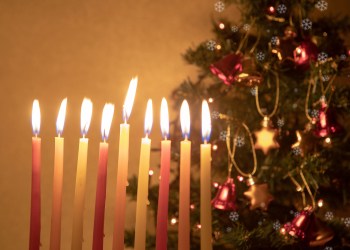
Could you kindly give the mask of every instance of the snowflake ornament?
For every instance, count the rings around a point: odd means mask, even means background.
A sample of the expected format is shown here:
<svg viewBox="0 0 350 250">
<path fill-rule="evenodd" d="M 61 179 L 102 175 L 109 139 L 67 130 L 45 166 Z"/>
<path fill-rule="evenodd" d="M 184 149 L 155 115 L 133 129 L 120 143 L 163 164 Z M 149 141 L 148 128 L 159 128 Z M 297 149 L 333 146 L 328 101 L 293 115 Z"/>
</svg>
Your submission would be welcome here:
<svg viewBox="0 0 350 250">
<path fill-rule="evenodd" d="M 241 136 L 237 136 L 234 141 L 236 146 L 239 147 L 241 147 L 245 145 L 245 138 Z"/>
<path fill-rule="evenodd" d="M 263 61 L 265 58 L 265 54 L 264 53 L 260 51 L 260 53 L 259 51 L 256 55 L 256 59 L 259 61 Z"/>
<path fill-rule="evenodd" d="M 302 24 L 301 25 L 304 30 L 311 30 L 312 26 L 312 23 L 310 19 L 307 18 L 302 20 Z"/>
<path fill-rule="evenodd" d="M 227 234 L 228 233 L 232 232 L 232 227 L 227 227 L 226 230 Z"/>
<path fill-rule="evenodd" d="M 343 221 L 346 227 L 350 227 L 350 217 L 347 217 L 346 219 L 345 217 Z"/>
<path fill-rule="evenodd" d="M 275 46 L 279 45 L 280 41 L 279 43 L 279 38 L 277 36 L 273 36 L 271 39 L 271 44 Z"/>
<path fill-rule="evenodd" d="M 318 54 L 318 61 L 321 63 L 323 63 L 327 61 L 328 55 L 327 53 L 323 52 L 322 52 Z"/>
<path fill-rule="evenodd" d="M 281 4 L 277 6 L 277 11 L 279 14 L 283 14 L 286 13 L 287 9 L 286 5 L 282 4 Z"/>
<path fill-rule="evenodd" d="M 277 126 L 281 128 L 282 127 L 285 125 L 285 122 L 283 118 L 278 118 L 277 122 Z"/>
<path fill-rule="evenodd" d="M 229 219 L 234 222 L 238 221 L 239 217 L 239 214 L 236 212 L 231 212 L 229 215 Z"/>
<path fill-rule="evenodd" d="M 312 111 L 311 109 L 310 116 L 313 118 L 318 119 L 319 115 L 319 110 L 313 109 Z"/>
<path fill-rule="evenodd" d="M 231 27 L 231 31 L 235 33 L 236 32 L 238 31 L 238 26 L 235 25 Z"/>
<path fill-rule="evenodd" d="M 333 247 L 328 246 L 323 249 L 325 250 L 333 250 Z"/>
<path fill-rule="evenodd" d="M 222 141 L 226 141 L 227 133 L 226 131 L 221 131 L 219 137 L 220 140 Z"/>
<path fill-rule="evenodd" d="M 301 155 L 302 151 L 300 147 L 295 147 L 292 149 L 292 153 L 297 156 Z"/>
<path fill-rule="evenodd" d="M 296 211 L 298 212 L 294 212 L 294 217 L 298 217 L 300 214 L 300 212 Z"/>
<path fill-rule="evenodd" d="M 223 1 L 219 1 L 215 3 L 214 6 L 215 10 L 218 12 L 223 12 L 225 8 L 225 5 Z"/>
<path fill-rule="evenodd" d="M 324 0 L 319 0 L 315 5 L 315 6 L 319 11 L 323 11 L 327 10 L 328 6 L 328 2 Z"/>
<path fill-rule="evenodd" d="M 274 230 L 278 231 L 281 227 L 281 224 L 278 220 L 274 222 L 273 225 Z"/>
<path fill-rule="evenodd" d="M 207 45 L 207 49 L 211 51 L 214 51 L 216 46 L 216 42 L 214 40 L 210 40 L 205 44 Z"/>
<path fill-rule="evenodd" d="M 330 80 L 330 76 L 328 75 L 323 75 L 322 77 L 322 81 L 325 82 L 329 81 Z"/>
<path fill-rule="evenodd" d="M 221 114 L 217 111 L 213 111 L 211 114 L 211 118 L 215 119 L 219 119 L 220 115 Z"/>
<path fill-rule="evenodd" d="M 340 60 L 346 60 L 346 55 L 345 54 L 341 54 L 340 56 Z"/>
<path fill-rule="evenodd" d="M 255 87 L 251 87 L 253 88 L 250 88 L 250 92 L 252 96 L 255 96 L 257 92 Z"/>
<path fill-rule="evenodd" d="M 325 220 L 328 220 L 329 221 L 333 219 L 334 217 L 334 215 L 331 211 L 327 211 L 325 214 Z"/>
<path fill-rule="evenodd" d="M 245 31 L 249 31 L 250 29 L 250 25 L 248 24 L 244 24 L 243 27 L 244 32 Z"/>
</svg>

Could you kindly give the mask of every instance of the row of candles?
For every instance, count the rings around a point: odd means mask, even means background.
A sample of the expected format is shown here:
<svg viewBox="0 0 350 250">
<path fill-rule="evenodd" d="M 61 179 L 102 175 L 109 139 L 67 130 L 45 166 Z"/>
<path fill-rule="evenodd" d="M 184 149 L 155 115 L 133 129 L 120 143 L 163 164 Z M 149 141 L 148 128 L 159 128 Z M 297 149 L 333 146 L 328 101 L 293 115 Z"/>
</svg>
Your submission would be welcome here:
<svg viewBox="0 0 350 250">
<path fill-rule="evenodd" d="M 120 124 L 119 149 L 113 243 L 113 250 L 124 250 L 124 235 L 129 147 L 129 132 L 130 126 L 127 122 L 131 113 L 137 86 L 137 78 L 133 78 L 130 83 L 123 109 L 124 123 Z M 180 142 L 180 181 L 179 200 L 178 249 L 185 250 L 190 248 L 190 183 L 191 143 L 189 139 L 190 127 L 190 115 L 188 103 L 184 99 L 180 112 L 181 126 L 184 140 Z M 82 104 L 81 113 L 81 129 L 82 137 L 79 142 L 76 179 L 71 250 L 81 250 L 83 241 L 83 216 L 85 192 L 88 143 L 87 135 L 92 114 L 92 102 L 85 97 Z M 152 101 L 148 99 L 144 126 L 145 136 L 141 141 L 137 195 L 135 234 L 134 249 L 139 250 L 146 249 L 146 234 L 148 191 L 148 180 L 149 174 L 151 141 L 149 137 L 153 122 L 153 112 Z M 200 170 L 201 188 L 200 220 L 201 224 L 201 249 L 212 249 L 211 236 L 211 168 L 211 146 L 208 142 L 211 131 L 211 121 L 208 103 L 203 100 L 202 107 L 202 131 L 203 143 L 200 147 L 201 172 Z M 167 250 L 168 205 L 171 145 L 169 138 L 169 123 L 168 106 L 164 97 L 161 103 L 161 128 L 163 139 L 161 143 L 161 161 L 156 234 L 156 250 Z M 92 249 L 99 250 L 103 249 L 104 223 L 108 150 L 108 138 L 114 111 L 114 104 L 106 103 L 103 109 L 101 127 L 102 141 L 99 146 L 99 153 L 93 239 Z M 50 250 L 59 250 L 61 238 L 61 217 L 62 195 L 64 140 L 62 136 L 65 118 L 67 99 L 64 99 L 61 104 L 56 124 L 58 134 L 55 138 L 54 172 L 53 181 L 53 197 L 50 242 Z M 32 139 L 32 181 L 30 231 L 30 237 L 29 250 L 38 250 L 40 246 L 40 175 L 41 161 L 40 114 L 39 102 L 34 99 L 32 113 L 32 123 L 34 135 Z"/>
</svg>

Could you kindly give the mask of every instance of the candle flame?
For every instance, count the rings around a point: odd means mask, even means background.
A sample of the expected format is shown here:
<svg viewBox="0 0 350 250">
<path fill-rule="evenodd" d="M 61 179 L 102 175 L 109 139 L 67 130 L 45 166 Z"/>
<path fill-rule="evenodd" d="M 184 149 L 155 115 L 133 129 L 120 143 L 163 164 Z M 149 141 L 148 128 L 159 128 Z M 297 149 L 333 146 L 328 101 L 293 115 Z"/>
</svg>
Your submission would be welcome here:
<svg viewBox="0 0 350 250">
<path fill-rule="evenodd" d="M 152 128 L 153 122 L 153 108 L 152 101 L 150 98 L 147 103 L 146 113 L 145 117 L 144 126 L 144 130 L 147 137 L 150 133 Z"/>
<path fill-rule="evenodd" d="M 190 114 L 188 102 L 185 99 L 182 103 L 180 111 L 180 118 L 182 133 L 185 139 L 186 139 L 189 137 L 190 131 Z"/>
<path fill-rule="evenodd" d="M 34 135 L 37 136 L 39 134 L 40 130 L 41 115 L 40 110 L 39 102 L 36 98 L 33 102 L 32 111 L 32 127 Z"/>
<path fill-rule="evenodd" d="M 167 102 L 165 98 L 163 98 L 161 102 L 161 128 L 162 134 L 165 139 L 167 139 L 169 135 L 169 118 L 168 107 Z"/>
<path fill-rule="evenodd" d="M 136 78 L 135 76 L 130 82 L 127 94 L 124 102 L 123 109 L 123 119 L 125 123 L 127 122 L 130 116 L 132 109 L 135 97 L 138 80 L 137 76 Z"/>
<path fill-rule="evenodd" d="M 56 126 L 57 134 L 60 135 L 63 133 L 64 124 L 65 122 L 66 112 L 67 102 L 67 98 L 66 98 L 62 100 L 59 111 L 56 122 Z"/>
<path fill-rule="evenodd" d="M 103 110 L 102 117 L 101 128 L 102 140 L 106 141 L 108 138 L 110 130 L 114 112 L 114 105 L 110 103 L 106 103 Z"/>
<path fill-rule="evenodd" d="M 206 144 L 207 141 L 209 141 L 211 132 L 211 120 L 209 108 L 207 101 L 203 100 L 202 105 L 202 136 L 203 140 Z"/>
<path fill-rule="evenodd" d="M 87 133 L 90 125 L 92 113 L 92 103 L 90 99 L 86 98 L 83 99 L 81 110 L 81 132 L 84 137 Z"/>
</svg>

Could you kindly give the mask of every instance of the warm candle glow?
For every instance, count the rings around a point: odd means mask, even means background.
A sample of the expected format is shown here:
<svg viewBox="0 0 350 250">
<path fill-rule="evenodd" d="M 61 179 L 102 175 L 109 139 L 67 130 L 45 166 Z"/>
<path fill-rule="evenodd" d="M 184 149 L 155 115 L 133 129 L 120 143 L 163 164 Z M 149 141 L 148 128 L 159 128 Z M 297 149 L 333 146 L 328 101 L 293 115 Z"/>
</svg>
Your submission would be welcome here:
<svg viewBox="0 0 350 250">
<path fill-rule="evenodd" d="M 146 137 L 150 134 L 152 128 L 153 122 L 153 110 L 152 101 L 150 98 L 147 103 L 146 114 L 145 116 L 144 129 Z"/>
<path fill-rule="evenodd" d="M 90 125 L 92 113 L 92 103 L 90 99 L 86 98 L 85 97 L 82 104 L 81 113 L 81 132 L 84 137 L 87 133 Z"/>
<path fill-rule="evenodd" d="M 112 121 L 114 112 L 114 105 L 109 103 L 106 103 L 103 110 L 102 117 L 101 128 L 102 140 L 105 141 L 108 139 L 109 134 Z"/>
<path fill-rule="evenodd" d="M 203 140 L 205 143 L 209 141 L 211 132 L 211 120 L 209 108 L 207 101 L 203 100 L 202 105 L 202 136 Z"/>
<path fill-rule="evenodd" d="M 63 132 L 64 125 L 65 121 L 66 111 L 67 102 L 67 98 L 66 98 L 62 100 L 61 104 L 57 118 L 56 125 L 57 134 L 60 136 Z"/>
<path fill-rule="evenodd" d="M 190 132 L 190 114 L 188 102 L 185 100 L 184 100 L 181 106 L 180 113 L 180 118 L 182 133 L 185 139 L 188 139 Z"/>
<path fill-rule="evenodd" d="M 167 139 L 169 135 L 169 118 L 168 107 L 167 102 L 165 98 L 163 98 L 161 104 L 161 128 L 162 134 L 165 139 Z"/>
<path fill-rule="evenodd" d="M 37 136 L 39 134 L 40 130 L 41 114 L 40 112 L 39 101 L 35 99 L 33 102 L 32 111 L 32 126 L 34 135 Z"/>
<path fill-rule="evenodd" d="M 130 116 L 132 109 L 135 97 L 138 80 L 137 76 L 136 78 L 135 76 L 130 82 L 127 94 L 124 102 L 123 109 L 123 119 L 125 123 L 127 122 Z"/>
</svg>

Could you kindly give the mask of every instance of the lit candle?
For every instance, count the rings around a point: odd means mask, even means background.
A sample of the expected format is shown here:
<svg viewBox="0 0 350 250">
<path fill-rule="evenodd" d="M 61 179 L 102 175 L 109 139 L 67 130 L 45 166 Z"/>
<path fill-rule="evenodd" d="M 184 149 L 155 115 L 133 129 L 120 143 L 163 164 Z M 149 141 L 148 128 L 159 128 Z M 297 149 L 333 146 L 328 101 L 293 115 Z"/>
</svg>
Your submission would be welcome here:
<svg viewBox="0 0 350 250">
<path fill-rule="evenodd" d="M 95 206 L 94 229 L 93 234 L 93 250 L 103 250 L 104 225 L 105 206 L 106 194 L 106 184 L 107 172 L 108 150 L 108 144 L 106 141 L 108 137 L 113 117 L 114 109 L 114 104 L 105 104 L 102 115 L 101 130 L 102 138 L 103 142 L 100 143 L 99 160 L 98 166 L 97 183 L 96 197 Z"/>
<path fill-rule="evenodd" d="M 137 78 L 133 78 L 130 83 L 129 87 L 123 107 L 123 115 L 124 123 L 120 125 L 119 152 L 117 176 L 116 199 L 114 224 L 113 245 L 113 250 L 124 250 L 124 234 L 125 220 L 126 198 L 126 192 L 128 169 L 128 164 L 129 142 L 129 124 L 127 124 L 128 119 L 131 113 L 134 100 L 136 92 L 137 84 Z"/>
<path fill-rule="evenodd" d="M 179 206 L 179 214 L 178 237 L 178 250 L 190 250 L 190 175 L 191 153 L 191 143 L 188 139 L 190 131 L 190 116 L 188 102 L 184 100 L 181 107 L 180 113 L 180 117 L 182 132 L 184 139 L 180 144 L 180 177 Z"/>
<path fill-rule="evenodd" d="M 146 250 L 146 226 L 148 194 L 149 175 L 150 159 L 150 155 L 151 141 L 148 137 L 151 131 L 153 120 L 152 100 L 149 99 L 147 104 L 144 127 L 145 131 L 145 136 L 146 137 L 142 138 L 140 155 L 139 170 L 138 180 L 137 195 L 136 218 L 135 229 L 135 233 L 134 250 Z"/>
<path fill-rule="evenodd" d="M 88 146 L 88 138 L 85 137 L 88 131 L 90 125 L 92 113 L 92 103 L 88 98 L 84 98 L 82 105 L 81 112 L 81 132 L 83 137 L 80 139 L 79 146 L 77 166 L 75 193 L 74 207 L 73 216 L 72 244 L 72 250 L 82 250 L 83 234 L 83 225 L 84 203 L 85 197 L 86 175 L 87 158 Z"/>
<path fill-rule="evenodd" d="M 211 208 L 211 144 L 208 143 L 210 137 L 211 129 L 211 121 L 209 107 L 207 102 L 203 100 L 202 105 L 202 135 L 204 143 L 200 146 L 200 212 L 201 234 L 201 250 L 212 250 L 212 241 Z"/>
<path fill-rule="evenodd" d="M 157 218 L 156 241 L 156 250 L 167 250 L 167 235 L 168 213 L 169 184 L 170 167 L 170 163 L 171 141 L 167 139 L 169 135 L 169 121 L 168 106 L 164 97 L 161 103 L 161 126 L 162 134 L 164 138 L 161 142 L 161 158 L 160 181 L 159 185 L 158 208 Z"/>
<path fill-rule="evenodd" d="M 34 136 L 32 139 L 32 176 L 31 199 L 31 204 L 30 227 L 30 235 L 29 250 L 39 250 L 40 244 L 41 216 L 40 207 L 41 206 L 40 187 L 40 179 L 41 157 L 41 140 L 38 136 L 40 129 L 40 123 L 41 117 L 39 104 L 38 100 L 34 100 L 32 110 L 32 125 Z"/>
<path fill-rule="evenodd" d="M 53 188 L 52 212 L 51 219 L 50 250 L 60 250 L 61 228 L 61 220 L 62 198 L 63 169 L 64 149 L 64 138 L 61 136 L 63 132 L 64 125 L 66 113 L 67 99 L 66 97 L 61 103 L 56 123 L 56 128 L 58 136 L 55 139 L 55 146 L 54 165 Z"/>
</svg>

